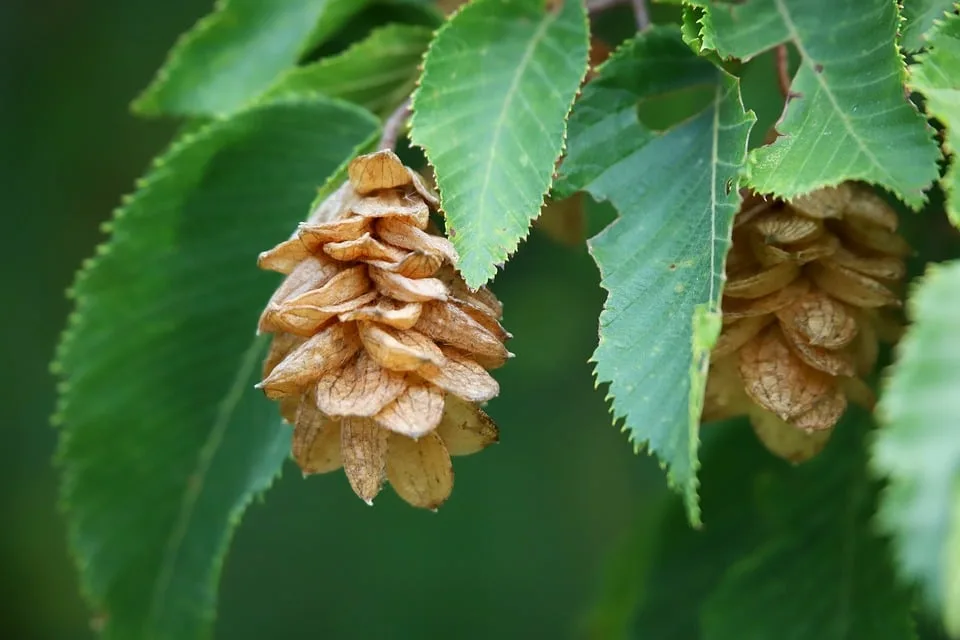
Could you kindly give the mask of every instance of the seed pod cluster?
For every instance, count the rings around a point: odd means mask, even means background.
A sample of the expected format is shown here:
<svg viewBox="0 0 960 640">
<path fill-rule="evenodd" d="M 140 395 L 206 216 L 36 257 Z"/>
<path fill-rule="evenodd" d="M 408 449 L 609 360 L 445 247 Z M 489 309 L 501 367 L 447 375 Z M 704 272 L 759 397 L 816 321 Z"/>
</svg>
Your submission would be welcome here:
<svg viewBox="0 0 960 640">
<path fill-rule="evenodd" d="M 724 327 L 713 351 L 703 418 L 707 421 L 746 414 L 762 442 L 774 453 L 796 463 L 811 458 L 823 448 L 850 401 L 872 407 L 872 393 L 862 380 L 876 365 L 879 339 L 891 339 L 900 328 L 883 312 L 901 306 L 899 291 L 905 272 L 904 259 L 911 249 L 897 233 L 897 214 L 878 196 L 866 187 L 846 182 L 836 187 L 822 189 L 787 202 L 748 195 L 735 219 L 722 306 Z"/>
<path fill-rule="evenodd" d="M 292 455 L 305 474 L 324 473 L 343 468 L 355 493 L 370 504 L 387 479 L 400 497 L 414 506 L 435 509 L 449 496 L 454 482 L 450 456 L 471 454 L 498 440 L 498 429 L 478 405 L 498 395 L 499 386 L 487 371 L 502 365 L 510 355 L 503 343 L 510 335 L 501 327 L 502 305 L 486 288 L 471 292 L 456 271 L 457 254 L 449 240 L 430 232 L 429 214 L 440 202 L 425 181 L 388 150 L 358 157 L 349 165 L 349 180 L 322 202 L 291 238 L 259 256 L 258 266 L 286 275 L 261 315 L 258 331 L 274 334 L 258 387 L 278 402 L 283 418 L 294 426 Z"/>
</svg>

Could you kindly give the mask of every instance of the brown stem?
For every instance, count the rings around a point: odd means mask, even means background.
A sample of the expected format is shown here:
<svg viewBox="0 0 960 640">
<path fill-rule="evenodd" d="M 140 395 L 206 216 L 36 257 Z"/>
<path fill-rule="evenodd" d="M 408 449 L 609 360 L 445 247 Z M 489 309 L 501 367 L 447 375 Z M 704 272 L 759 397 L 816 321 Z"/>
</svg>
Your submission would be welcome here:
<svg viewBox="0 0 960 640">
<path fill-rule="evenodd" d="M 645 30 L 650 24 L 649 15 L 646 0 L 587 0 L 587 8 L 590 13 L 602 12 L 613 7 L 628 4 L 632 6 L 639 32 Z"/>
<path fill-rule="evenodd" d="M 588 11 L 592 13 L 606 10 L 610 8 L 624 4 L 626 0 L 588 0 L 587 5 Z"/>
<path fill-rule="evenodd" d="M 790 98 L 790 93 L 791 78 L 789 71 L 789 59 L 788 50 L 786 44 L 782 44 L 777 46 L 775 50 L 776 68 L 780 90 L 784 98 Z"/>
<path fill-rule="evenodd" d="M 408 97 L 394 110 L 386 120 L 384 124 L 382 136 L 379 143 L 378 148 L 382 150 L 393 150 L 397 143 L 401 130 L 411 113 L 411 99 Z"/>
</svg>

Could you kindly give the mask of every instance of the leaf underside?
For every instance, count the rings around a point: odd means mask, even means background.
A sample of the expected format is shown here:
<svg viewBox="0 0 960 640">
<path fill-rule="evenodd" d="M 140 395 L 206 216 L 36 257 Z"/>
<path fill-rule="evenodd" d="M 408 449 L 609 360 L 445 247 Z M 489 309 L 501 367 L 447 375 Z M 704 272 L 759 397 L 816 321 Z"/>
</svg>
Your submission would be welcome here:
<svg viewBox="0 0 960 640">
<path fill-rule="evenodd" d="M 269 87 L 283 71 L 295 63 L 304 50 L 328 37 L 348 19 L 366 5 L 367 0 L 284 0 L 280 2 L 265 2 L 261 0 L 218 0 L 214 12 L 205 17 L 180 38 L 152 82 L 134 102 L 133 109 L 141 115 L 209 116 L 227 114 L 242 107 Z"/>
<path fill-rule="evenodd" d="M 630 438 L 638 447 L 644 443 L 668 468 L 669 483 L 684 494 L 692 522 L 699 522 L 696 481 L 699 416 L 705 382 L 706 359 L 701 357 L 717 337 L 700 331 L 715 330 L 716 322 L 701 322 L 706 317 L 717 318 L 733 217 L 739 204 L 738 172 L 743 166 L 753 116 L 744 112 L 736 79 L 689 51 L 676 29 L 656 27 L 621 46 L 584 90 L 571 118 L 569 147 L 557 189 L 561 194 L 583 189 L 599 200 L 610 200 L 620 217 L 588 243 L 608 295 L 600 320 L 600 341 L 594 357 L 598 382 L 609 382 L 615 419 L 624 419 Z M 638 120 L 636 103 L 674 92 L 706 86 L 711 97 L 705 109 L 663 131 L 653 132 Z"/>
<path fill-rule="evenodd" d="M 951 165 L 940 182 L 946 195 L 947 214 L 954 225 L 960 228 L 960 168 L 957 161 L 957 144 L 956 137 L 960 132 L 960 16 L 954 14 L 944 19 L 930 32 L 928 42 L 929 50 L 917 57 L 918 62 L 910 67 L 909 87 L 923 95 L 927 112 L 940 121 L 945 129 L 944 150 L 951 155 Z"/>
<path fill-rule="evenodd" d="M 461 257 L 459 268 L 469 285 L 476 287 L 493 278 L 497 267 L 513 253 L 541 208 L 564 143 L 566 119 L 587 67 L 588 42 L 587 21 L 582 2 L 567 0 L 553 10 L 541 0 L 476 0 L 462 9 L 437 34 L 425 58 L 423 75 L 413 102 L 412 141 L 423 148 L 435 172 L 450 235 Z"/>
<path fill-rule="evenodd" d="M 265 340 L 253 340 L 258 314 L 278 279 L 255 268 L 258 251 L 289 235 L 325 178 L 377 132 L 374 117 L 352 105 L 316 98 L 267 103 L 185 135 L 157 162 L 114 218 L 111 238 L 83 268 L 73 290 L 77 306 L 58 353 L 57 368 L 63 378 L 58 419 L 63 426 L 58 457 L 62 470 L 62 499 L 84 590 L 105 625 L 103 638 L 189 639 L 207 636 L 213 616 L 217 578 L 231 532 L 251 498 L 269 486 L 287 455 L 290 431 L 279 424 L 275 407 L 255 389 Z"/>
<path fill-rule="evenodd" d="M 772 144 L 751 151 L 748 184 L 759 192 L 789 199 L 813 190 L 854 179 L 885 187 L 916 210 L 925 202 L 924 190 L 937 178 L 939 153 L 930 128 L 903 92 L 905 68 L 895 43 L 898 20 L 897 5 L 891 0 L 861 0 L 857 2 L 838 2 L 834 0 L 752 0 L 712 8 L 702 1 L 701 35 L 704 48 L 716 50 L 721 56 L 748 59 L 782 43 L 792 43 L 801 55 L 800 67 L 790 87 L 791 97 L 776 130 L 782 135 Z"/>
<path fill-rule="evenodd" d="M 931 610 L 944 617 L 955 636 L 960 632 L 957 615 L 960 610 L 960 561 L 958 557 L 960 528 L 960 433 L 957 429 L 957 417 L 960 413 L 960 344 L 956 338 L 960 320 L 960 261 L 931 267 L 910 297 L 910 315 L 913 323 L 897 349 L 897 358 L 884 384 L 878 415 L 884 426 L 877 434 L 872 447 L 872 468 L 890 482 L 881 497 L 878 522 L 893 539 L 900 572 L 920 587 Z"/>
</svg>

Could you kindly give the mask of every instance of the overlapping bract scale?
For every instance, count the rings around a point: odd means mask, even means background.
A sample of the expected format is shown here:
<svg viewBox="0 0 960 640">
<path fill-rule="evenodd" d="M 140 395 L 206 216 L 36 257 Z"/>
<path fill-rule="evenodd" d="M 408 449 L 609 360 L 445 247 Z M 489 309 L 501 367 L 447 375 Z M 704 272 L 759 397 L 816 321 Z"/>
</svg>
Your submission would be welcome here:
<svg viewBox="0 0 960 640">
<path fill-rule="evenodd" d="M 388 481 L 400 497 L 415 506 L 433 509 L 445 501 L 454 486 L 450 456 L 472 454 L 498 440 L 498 429 L 478 405 L 497 395 L 500 387 L 487 371 L 503 364 L 510 355 L 503 343 L 510 335 L 501 327 L 502 306 L 489 290 L 470 291 L 456 271 L 457 254 L 449 240 L 429 232 L 429 214 L 440 202 L 421 177 L 388 150 L 357 157 L 348 168 L 349 179 L 319 205 L 289 239 L 260 255 L 258 266 L 287 276 L 265 307 L 258 330 L 274 334 L 259 386 L 269 398 L 278 400 L 282 416 L 295 427 L 291 455 L 305 474 L 325 473 L 343 468 L 355 493 L 369 504 Z"/>
<path fill-rule="evenodd" d="M 874 398 L 861 378 L 875 367 L 880 334 L 891 335 L 884 310 L 901 306 L 897 292 L 905 271 L 903 259 L 911 249 L 897 233 L 897 214 L 878 196 L 866 187 L 846 182 L 836 187 L 822 189 L 787 202 L 747 194 L 735 221 L 723 300 L 723 329 L 713 351 L 704 412 L 704 421 L 747 414 L 759 438 L 773 453 L 796 463 L 811 458 L 822 449 L 850 401 L 871 406 Z"/>
</svg>

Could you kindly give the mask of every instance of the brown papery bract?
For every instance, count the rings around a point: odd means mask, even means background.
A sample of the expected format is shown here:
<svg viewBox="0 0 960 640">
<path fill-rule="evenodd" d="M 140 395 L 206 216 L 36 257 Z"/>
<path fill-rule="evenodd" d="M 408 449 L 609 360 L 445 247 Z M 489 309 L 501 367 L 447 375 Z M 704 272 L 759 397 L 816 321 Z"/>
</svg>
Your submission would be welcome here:
<svg viewBox="0 0 960 640">
<path fill-rule="evenodd" d="M 816 191 L 786 202 L 745 193 L 743 206 L 734 221 L 733 243 L 726 266 L 727 280 L 722 301 L 723 327 L 713 351 L 703 415 L 707 421 L 747 414 L 758 437 L 772 453 L 794 462 L 806 461 L 821 450 L 851 401 L 872 409 L 874 394 L 859 376 L 868 376 L 876 365 L 879 338 L 895 338 L 899 332 L 880 308 L 899 308 L 898 285 L 905 273 L 903 258 L 911 249 L 896 232 L 897 215 L 880 197 L 862 185 L 848 183 Z"/>
<path fill-rule="evenodd" d="M 259 255 L 258 266 L 287 276 L 266 305 L 258 329 L 274 335 L 258 387 L 277 401 L 284 420 L 294 426 L 291 454 L 306 476 L 343 469 L 355 494 L 370 504 L 387 480 L 402 499 L 417 507 L 435 509 L 449 496 L 454 484 L 450 456 L 472 454 L 499 440 L 496 426 L 477 404 L 497 396 L 499 386 L 486 370 L 502 365 L 510 355 L 502 342 L 510 336 L 500 324 L 502 305 L 488 289 L 470 290 L 456 271 L 457 254 L 448 239 L 432 234 L 429 213 L 436 212 L 440 201 L 424 180 L 387 150 L 355 158 L 348 169 L 349 179 L 322 202 L 288 240 Z"/>
</svg>

